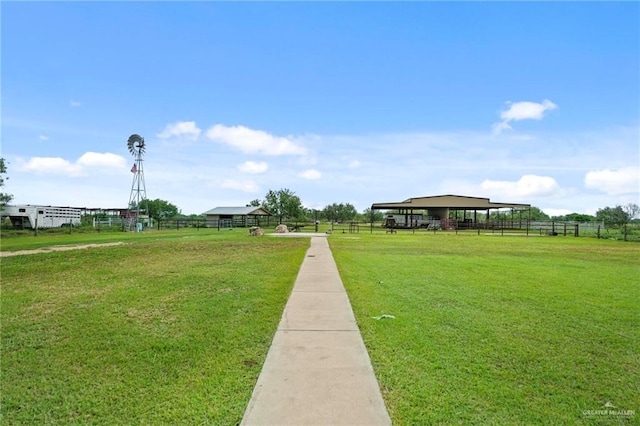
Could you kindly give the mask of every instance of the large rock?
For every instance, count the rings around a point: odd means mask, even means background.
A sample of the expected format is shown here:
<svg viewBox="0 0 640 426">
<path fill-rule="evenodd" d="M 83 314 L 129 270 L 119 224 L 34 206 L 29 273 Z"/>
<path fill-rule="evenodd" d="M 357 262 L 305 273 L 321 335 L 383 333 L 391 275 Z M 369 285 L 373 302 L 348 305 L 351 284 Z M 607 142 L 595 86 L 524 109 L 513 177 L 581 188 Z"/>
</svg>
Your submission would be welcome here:
<svg viewBox="0 0 640 426">
<path fill-rule="evenodd" d="M 282 223 L 275 228 L 275 232 L 278 233 L 289 233 L 288 227 Z"/>
<path fill-rule="evenodd" d="M 262 236 L 264 233 L 263 229 L 259 227 L 255 226 L 253 227 L 251 227 L 249 231 L 250 231 L 250 236 Z"/>
</svg>

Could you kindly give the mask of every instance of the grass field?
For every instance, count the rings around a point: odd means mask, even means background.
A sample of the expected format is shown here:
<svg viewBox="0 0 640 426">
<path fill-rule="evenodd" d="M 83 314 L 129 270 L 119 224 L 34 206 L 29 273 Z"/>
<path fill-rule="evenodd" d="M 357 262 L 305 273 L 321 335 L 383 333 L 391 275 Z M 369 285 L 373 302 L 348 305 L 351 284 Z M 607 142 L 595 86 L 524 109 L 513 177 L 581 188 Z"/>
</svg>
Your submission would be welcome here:
<svg viewBox="0 0 640 426">
<path fill-rule="evenodd" d="M 517 237 L 440 234 L 362 234 L 335 234 L 328 237 L 394 424 L 639 424 L 640 366 L 640 244 L 582 238 Z M 308 239 L 250 238 L 243 229 L 231 231 L 194 230 L 31 236 L 2 239 L 2 250 L 20 250 L 56 245 L 124 241 L 120 246 L 2 258 L 1 330 L 2 334 L 1 424 L 132 424 L 235 424 L 241 420 L 308 244 Z M 621 410 L 635 410 L 635 416 L 585 414 L 585 411 L 602 410 L 608 402 Z M 395 319 L 372 320 L 380 314 L 395 315 Z"/>
<path fill-rule="evenodd" d="M 215 235 L 222 236 L 230 231 L 219 232 L 212 230 L 199 230 L 191 229 L 176 231 L 146 231 L 141 233 L 125 232 L 118 230 L 112 230 L 100 232 L 84 232 L 84 229 L 78 230 L 73 229 L 71 234 L 67 229 L 54 229 L 40 230 L 37 236 L 31 231 L 27 230 L 15 231 L 2 231 L 2 237 L 0 241 L 0 251 L 6 251 L 29 250 L 60 245 L 98 244 L 117 241 L 124 242 L 137 242 L 146 241 L 150 242 L 164 240 L 181 239 L 187 236 L 198 236 Z M 237 231 L 228 236 L 236 235 L 240 231 Z"/>
<path fill-rule="evenodd" d="M 394 424 L 638 424 L 640 407 L 640 247 L 636 244 L 577 238 L 428 235 L 363 235 L 359 237 L 342 238 L 335 236 L 330 243 Z M 602 410 L 607 402 L 622 410 L 635 410 L 635 416 L 585 414 L 585 411 Z M 395 319 L 376 320 L 371 317 L 383 314 L 395 315 Z"/>
<path fill-rule="evenodd" d="M 236 424 L 242 417 L 309 242 L 304 239 L 250 238 L 244 230 L 219 232 L 190 231 L 131 234 L 119 233 L 89 241 L 81 235 L 28 238 L 24 240 L 3 240 L 3 249 L 58 244 L 97 242 L 125 238 L 126 245 L 2 258 L 2 360 L 1 424 Z"/>
</svg>

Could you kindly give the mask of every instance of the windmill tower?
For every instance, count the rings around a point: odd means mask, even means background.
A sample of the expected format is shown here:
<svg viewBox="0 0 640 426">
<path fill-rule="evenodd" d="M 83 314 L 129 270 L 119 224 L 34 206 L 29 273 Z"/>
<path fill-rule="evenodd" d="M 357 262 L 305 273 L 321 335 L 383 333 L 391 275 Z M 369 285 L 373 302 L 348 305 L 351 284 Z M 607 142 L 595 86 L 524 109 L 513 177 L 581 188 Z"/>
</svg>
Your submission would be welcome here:
<svg viewBox="0 0 640 426">
<path fill-rule="evenodd" d="M 144 138 L 137 134 L 134 134 L 129 137 L 127 144 L 129 151 L 134 157 L 135 161 L 131 171 L 134 175 L 127 209 L 127 217 L 128 229 L 132 230 L 140 231 L 142 227 L 142 223 L 140 214 L 141 210 L 141 203 L 147 203 L 146 189 L 145 186 L 143 166 L 143 155 L 145 151 L 145 143 Z M 148 208 L 142 211 L 148 215 Z"/>
</svg>

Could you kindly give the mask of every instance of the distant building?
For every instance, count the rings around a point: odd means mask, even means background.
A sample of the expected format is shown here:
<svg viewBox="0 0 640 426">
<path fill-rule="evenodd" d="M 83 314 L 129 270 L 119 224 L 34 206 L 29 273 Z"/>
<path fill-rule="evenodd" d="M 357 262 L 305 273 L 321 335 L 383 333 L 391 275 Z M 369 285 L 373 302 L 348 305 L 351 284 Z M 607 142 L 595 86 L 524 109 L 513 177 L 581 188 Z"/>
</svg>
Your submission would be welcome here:
<svg viewBox="0 0 640 426">
<path fill-rule="evenodd" d="M 269 224 L 269 220 L 272 215 L 262 207 L 249 206 L 251 207 L 217 207 L 204 213 L 206 223 L 206 227 L 225 228 L 259 226 L 264 226 Z"/>
<path fill-rule="evenodd" d="M 412 198 L 399 202 L 375 203 L 371 205 L 371 211 L 382 210 L 390 211 L 386 218 L 393 221 L 394 226 L 399 228 L 434 227 L 445 229 L 488 227 L 490 210 L 509 209 L 527 212 L 530 208 L 530 204 L 493 202 L 486 198 L 455 195 L 440 195 Z M 477 213 L 479 212 L 486 213 L 483 223 L 479 223 Z"/>
</svg>

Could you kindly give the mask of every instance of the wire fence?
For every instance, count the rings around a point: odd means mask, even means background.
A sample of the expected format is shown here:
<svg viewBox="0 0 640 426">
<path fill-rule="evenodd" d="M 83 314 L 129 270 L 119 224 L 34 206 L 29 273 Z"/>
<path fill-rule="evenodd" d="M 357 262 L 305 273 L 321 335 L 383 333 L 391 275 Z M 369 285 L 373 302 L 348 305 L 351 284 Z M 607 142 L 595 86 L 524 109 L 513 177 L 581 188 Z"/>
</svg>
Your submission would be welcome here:
<svg viewBox="0 0 640 426">
<path fill-rule="evenodd" d="M 365 231 L 372 233 L 391 233 L 434 234 L 443 233 L 489 235 L 561 236 L 580 237 L 586 237 L 640 242 L 640 223 L 631 223 L 615 226 L 607 226 L 602 222 L 537 221 L 492 221 L 488 223 L 473 224 L 469 223 L 455 223 L 451 221 L 433 221 L 425 226 L 385 226 L 383 222 L 356 222 L 336 223 L 331 226 L 332 232 L 343 233 L 355 233 Z"/>
<path fill-rule="evenodd" d="M 514 220 L 498 220 L 474 223 L 469 221 L 437 220 L 406 226 L 399 225 L 389 226 L 384 222 L 358 222 L 354 221 L 338 222 L 326 222 L 286 220 L 282 222 L 293 232 L 321 232 L 345 234 L 370 233 L 396 233 L 429 234 L 450 233 L 466 235 L 510 235 L 584 237 L 640 242 L 640 223 L 636 222 L 615 226 L 606 226 L 601 222 L 538 221 Z M 217 219 L 207 219 L 203 218 L 176 218 L 157 220 L 145 224 L 140 231 L 153 230 L 209 229 L 223 230 L 237 228 L 260 227 L 267 231 L 273 229 L 279 224 L 279 219 L 272 217 L 264 217 Z M 50 229 L 45 232 L 99 232 L 130 231 L 126 220 L 115 216 L 84 221 L 82 227 L 70 227 L 62 229 Z M 42 232 L 46 230 L 13 230 L 17 233 Z M 11 224 L 3 223 L 2 227 L 3 231 L 12 230 Z"/>
</svg>

